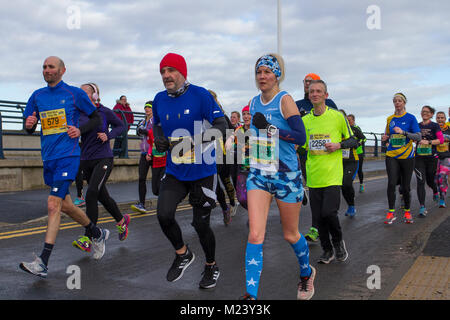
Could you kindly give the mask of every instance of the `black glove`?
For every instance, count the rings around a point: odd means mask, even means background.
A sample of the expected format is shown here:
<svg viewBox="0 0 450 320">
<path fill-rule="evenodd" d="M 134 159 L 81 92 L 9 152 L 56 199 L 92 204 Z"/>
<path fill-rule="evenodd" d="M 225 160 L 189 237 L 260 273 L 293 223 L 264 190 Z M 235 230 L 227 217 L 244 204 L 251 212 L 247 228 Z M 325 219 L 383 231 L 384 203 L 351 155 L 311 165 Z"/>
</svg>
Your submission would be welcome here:
<svg viewBox="0 0 450 320">
<path fill-rule="evenodd" d="M 263 114 L 259 112 L 256 112 L 252 117 L 252 124 L 258 129 L 267 129 L 270 125 L 270 123 L 268 122 Z"/>
<path fill-rule="evenodd" d="M 137 135 L 142 136 L 147 136 L 148 134 L 148 130 L 144 129 L 146 128 L 140 127 L 137 130 Z"/>
<path fill-rule="evenodd" d="M 168 139 L 164 136 L 156 136 L 154 140 L 154 143 L 157 151 L 161 153 L 166 152 L 168 149 L 169 151 L 170 144 Z"/>
</svg>

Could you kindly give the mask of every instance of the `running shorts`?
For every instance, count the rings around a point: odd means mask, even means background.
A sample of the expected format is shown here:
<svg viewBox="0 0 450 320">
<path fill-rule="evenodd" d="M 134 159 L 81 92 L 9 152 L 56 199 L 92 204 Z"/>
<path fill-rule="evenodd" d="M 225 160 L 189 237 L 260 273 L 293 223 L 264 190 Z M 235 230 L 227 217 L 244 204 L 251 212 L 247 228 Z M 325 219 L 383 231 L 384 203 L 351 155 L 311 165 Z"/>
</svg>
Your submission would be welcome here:
<svg viewBox="0 0 450 320">
<path fill-rule="evenodd" d="M 275 196 L 275 198 L 287 203 L 295 203 L 302 202 L 304 194 L 304 190 L 302 182 L 302 175 L 301 170 L 297 171 L 288 172 L 264 173 L 260 170 L 251 168 L 247 180 L 247 192 L 251 190 L 263 190 Z"/>
</svg>

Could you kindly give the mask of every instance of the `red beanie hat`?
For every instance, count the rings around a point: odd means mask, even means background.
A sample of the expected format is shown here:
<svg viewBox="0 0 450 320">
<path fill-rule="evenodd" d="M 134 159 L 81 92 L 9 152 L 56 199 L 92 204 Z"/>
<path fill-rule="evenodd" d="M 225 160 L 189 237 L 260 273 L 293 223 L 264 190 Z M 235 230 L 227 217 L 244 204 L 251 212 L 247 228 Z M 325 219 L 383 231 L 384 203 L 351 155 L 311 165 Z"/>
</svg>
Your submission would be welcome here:
<svg viewBox="0 0 450 320">
<path fill-rule="evenodd" d="M 305 80 L 308 76 L 310 77 L 314 80 L 320 80 L 320 76 L 314 73 L 310 73 L 306 75 L 305 78 Z"/>
<path fill-rule="evenodd" d="M 165 67 L 172 67 L 179 71 L 184 77 L 186 80 L 187 76 L 187 67 L 185 59 L 180 55 L 173 53 L 167 53 L 163 58 L 160 63 L 160 71 Z"/>
<path fill-rule="evenodd" d="M 242 113 L 245 111 L 249 112 L 249 106 L 248 105 L 246 106 L 242 109 Z"/>
</svg>

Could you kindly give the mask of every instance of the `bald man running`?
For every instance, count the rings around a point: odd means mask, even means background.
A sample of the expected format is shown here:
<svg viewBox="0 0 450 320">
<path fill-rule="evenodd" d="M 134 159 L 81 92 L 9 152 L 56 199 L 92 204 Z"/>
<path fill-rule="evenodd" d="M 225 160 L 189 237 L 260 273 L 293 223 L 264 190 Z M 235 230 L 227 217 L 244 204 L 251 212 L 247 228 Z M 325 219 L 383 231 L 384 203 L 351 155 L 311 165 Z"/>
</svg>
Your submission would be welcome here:
<svg viewBox="0 0 450 320">
<path fill-rule="evenodd" d="M 37 122 L 41 121 L 41 150 L 44 173 L 44 181 L 50 188 L 50 194 L 47 201 L 48 211 L 48 222 L 43 250 L 40 256 L 35 258 L 33 262 L 21 262 L 20 268 L 29 273 L 46 278 L 48 271 L 48 261 L 58 233 L 61 219 L 61 212 L 65 213 L 92 233 L 93 239 L 94 259 L 100 259 L 105 251 L 105 242 L 109 235 L 109 231 L 98 227 L 93 224 L 82 210 L 74 205 L 70 196 L 69 188 L 77 174 L 80 161 L 80 148 L 78 142 L 80 135 L 98 126 L 101 120 L 94 106 L 85 92 L 79 88 L 68 85 L 61 80 L 66 70 L 64 63 L 60 58 L 52 56 L 45 59 L 43 66 L 43 76 L 48 85 L 33 92 L 27 103 L 23 116 L 25 120 L 24 128 L 30 135 L 36 130 Z M 87 114 L 90 120 L 83 126 L 79 127 L 80 112 Z"/>
</svg>

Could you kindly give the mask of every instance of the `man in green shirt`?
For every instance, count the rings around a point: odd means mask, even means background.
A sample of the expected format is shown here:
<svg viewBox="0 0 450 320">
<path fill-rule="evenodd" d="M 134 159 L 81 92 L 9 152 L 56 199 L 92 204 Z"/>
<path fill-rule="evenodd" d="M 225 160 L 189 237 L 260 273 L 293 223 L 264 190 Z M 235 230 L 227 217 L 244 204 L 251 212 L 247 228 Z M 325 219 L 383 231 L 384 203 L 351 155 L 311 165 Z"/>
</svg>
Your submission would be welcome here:
<svg viewBox="0 0 450 320">
<path fill-rule="evenodd" d="M 358 144 L 346 119 L 340 112 L 326 106 L 325 101 L 328 96 L 326 83 L 321 80 L 313 80 L 309 88 L 309 97 L 314 107 L 311 112 L 302 118 L 305 127 L 307 139 L 305 145 L 308 151 L 306 166 L 307 176 L 307 185 L 309 189 L 310 203 L 312 214 L 319 222 L 318 228 L 321 245 L 324 251 L 318 262 L 328 264 L 333 260 L 346 261 L 348 254 L 342 236 L 342 232 L 338 217 L 338 212 L 340 204 L 340 197 L 343 175 L 342 149 L 356 148 Z"/>
</svg>

